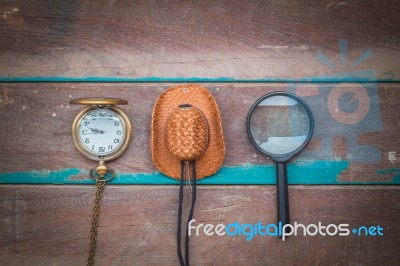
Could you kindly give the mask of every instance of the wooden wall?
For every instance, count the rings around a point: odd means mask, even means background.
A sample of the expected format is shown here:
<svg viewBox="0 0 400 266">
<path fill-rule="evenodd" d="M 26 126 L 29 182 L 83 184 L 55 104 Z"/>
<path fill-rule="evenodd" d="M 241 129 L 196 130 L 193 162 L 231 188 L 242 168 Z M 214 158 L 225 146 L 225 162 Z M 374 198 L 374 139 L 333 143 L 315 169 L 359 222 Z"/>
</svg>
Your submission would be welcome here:
<svg viewBox="0 0 400 266">
<path fill-rule="evenodd" d="M 72 143 L 71 124 L 80 107 L 68 104 L 70 99 L 89 96 L 121 97 L 130 102 L 124 108 L 133 124 L 133 140 L 127 152 L 119 159 L 109 164 L 117 171 L 117 176 L 105 189 L 99 229 L 97 265 L 177 265 L 175 238 L 178 193 L 177 182 L 157 172 L 150 159 L 148 138 L 153 102 L 163 90 L 176 84 L 198 83 L 208 88 L 216 99 L 221 111 L 227 151 L 224 166 L 217 174 L 200 181 L 195 219 L 203 223 L 272 223 L 276 221 L 275 176 L 274 163 L 254 149 L 247 137 L 245 123 L 248 110 L 254 101 L 267 92 L 287 90 L 301 96 L 310 105 L 315 117 L 315 133 L 309 146 L 289 163 L 290 200 L 292 220 L 301 223 L 348 223 L 352 227 L 380 225 L 384 228 L 384 236 L 314 237 L 293 237 L 284 242 L 276 238 L 258 236 L 249 242 L 243 237 L 198 236 L 191 239 L 191 256 L 193 265 L 396 265 L 400 258 L 400 230 L 396 228 L 400 221 L 400 142 L 399 138 L 400 124 L 400 32 L 399 3 L 392 1 L 198 1 L 10 1 L 0 2 L 0 265 L 81 265 L 85 263 L 88 247 L 91 209 L 95 188 L 87 175 L 94 163 L 80 155 Z"/>
</svg>

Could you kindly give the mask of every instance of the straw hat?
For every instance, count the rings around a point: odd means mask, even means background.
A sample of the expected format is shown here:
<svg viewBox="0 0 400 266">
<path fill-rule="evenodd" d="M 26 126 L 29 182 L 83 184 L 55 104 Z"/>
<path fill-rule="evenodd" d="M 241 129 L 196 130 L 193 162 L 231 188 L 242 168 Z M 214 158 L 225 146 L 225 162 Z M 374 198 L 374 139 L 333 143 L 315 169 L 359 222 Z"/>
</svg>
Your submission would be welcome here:
<svg viewBox="0 0 400 266">
<path fill-rule="evenodd" d="M 168 176 L 177 179 L 181 179 L 181 161 L 185 160 L 189 161 L 196 160 L 196 178 L 199 179 L 209 176 L 217 172 L 222 165 L 225 154 L 225 145 L 220 114 L 216 101 L 206 88 L 196 85 L 183 85 L 179 86 L 171 87 L 162 93 L 157 100 L 153 109 L 151 128 L 151 138 L 150 142 L 152 159 L 155 165 L 159 171 Z"/>
</svg>

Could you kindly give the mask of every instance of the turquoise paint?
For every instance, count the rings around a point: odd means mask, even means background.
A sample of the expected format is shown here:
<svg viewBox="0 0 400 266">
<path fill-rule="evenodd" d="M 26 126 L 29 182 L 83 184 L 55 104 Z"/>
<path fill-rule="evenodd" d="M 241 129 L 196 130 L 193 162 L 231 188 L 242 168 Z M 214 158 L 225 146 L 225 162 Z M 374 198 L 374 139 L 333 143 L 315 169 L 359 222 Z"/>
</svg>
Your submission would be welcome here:
<svg viewBox="0 0 400 266">
<path fill-rule="evenodd" d="M 69 177 L 84 173 L 88 174 L 88 172 L 75 168 L 69 168 L 71 169 L 66 169 L 54 171 L 47 170 L 20 172 L 0 173 L 0 183 L 7 184 L 68 184 Z M 80 182 L 76 180 L 78 183 Z"/>
<path fill-rule="evenodd" d="M 378 169 L 377 174 L 386 175 L 392 175 L 393 181 L 393 183 L 398 184 L 400 184 L 400 168 L 386 168 L 388 169 L 379 170 Z"/>
<path fill-rule="evenodd" d="M 336 83 L 347 82 L 370 83 L 370 82 L 377 83 L 389 83 L 400 82 L 392 76 L 387 79 L 376 80 L 376 77 L 361 77 L 350 73 L 342 73 L 339 75 L 330 75 L 297 79 L 279 78 L 269 78 L 267 77 L 255 79 L 239 79 L 227 77 L 218 77 L 214 78 L 200 77 L 152 77 L 130 78 L 108 77 L 0 77 L 0 83 L 50 83 L 79 82 L 86 83 L 84 82 L 95 83 L 284 83 L 288 82 L 293 83 Z"/>
<path fill-rule="evenodd" d="M 297 161 L 288 165 L 289 184 L 323 185 L 340 184 L 400 184 L 400 169 L 388 170 L 384 171 L 397 171 L 396 178 L 388 182 L 347 182 L 339 181 L 338 178 L 341 172 L 349 167 L 349 163 L 345 161 Z M 216 174 L 210 177 L 200 180 L 198 184 L 205 185 L 270 185 L 275 184 L 275 165 L 244 165 L 240 166 L 225 166 Z M 88 176 L 88 171 L 74 168 L 55 171 L 50 171 L 46 170 L 40 171 L 16 172 L 8 173 L 0 173 L 0 184 L 95 184 Z M 149 184 L 158 185 L 171 185 L 178 184 L 178 181 L 170 178 L 158 172 L 150 173 L 117 173 L 116 176 L 109 184 L 120 185 L 126 185 L 130 184 L 141 185 Z"/>
</svg>

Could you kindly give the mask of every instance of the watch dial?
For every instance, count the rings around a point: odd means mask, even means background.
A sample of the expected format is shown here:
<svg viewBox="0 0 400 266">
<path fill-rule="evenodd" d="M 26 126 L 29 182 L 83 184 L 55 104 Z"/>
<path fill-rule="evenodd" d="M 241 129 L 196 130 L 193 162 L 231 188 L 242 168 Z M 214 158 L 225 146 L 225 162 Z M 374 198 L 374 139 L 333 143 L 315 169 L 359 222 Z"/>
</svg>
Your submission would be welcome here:
<svg viewBox="0 0 400 266">
<path fill-rule="evenodd" d="M 79 136 L 81 144 L 90 152 L 98 156 L 105 156 L 111 154 L 116 151 L 122 146 L 125 135 L 125 131 L 124 122 L 118 113 L 110 109 L 104 108 L 98 108 L 88 111 L 82 118 L 79 125 Z"/>
</svg>

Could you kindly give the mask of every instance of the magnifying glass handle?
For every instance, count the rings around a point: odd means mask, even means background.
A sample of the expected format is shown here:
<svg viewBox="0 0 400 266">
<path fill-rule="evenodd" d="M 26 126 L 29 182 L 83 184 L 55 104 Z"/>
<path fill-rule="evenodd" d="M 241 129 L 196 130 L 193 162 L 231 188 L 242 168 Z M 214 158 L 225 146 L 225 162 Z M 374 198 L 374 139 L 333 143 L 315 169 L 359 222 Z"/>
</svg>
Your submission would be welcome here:
<svg viewBox="0 0 400 266">
<path fill-rule="evenodd" d="M 276 166 L 277 188 L 277 202 L 278 222 L 282 222 L 282 226 L 290 223 L 289 210 L 288 190 L 287 173 L 287 169 L 286 162 L 276 162 Z"/>
</svg>

